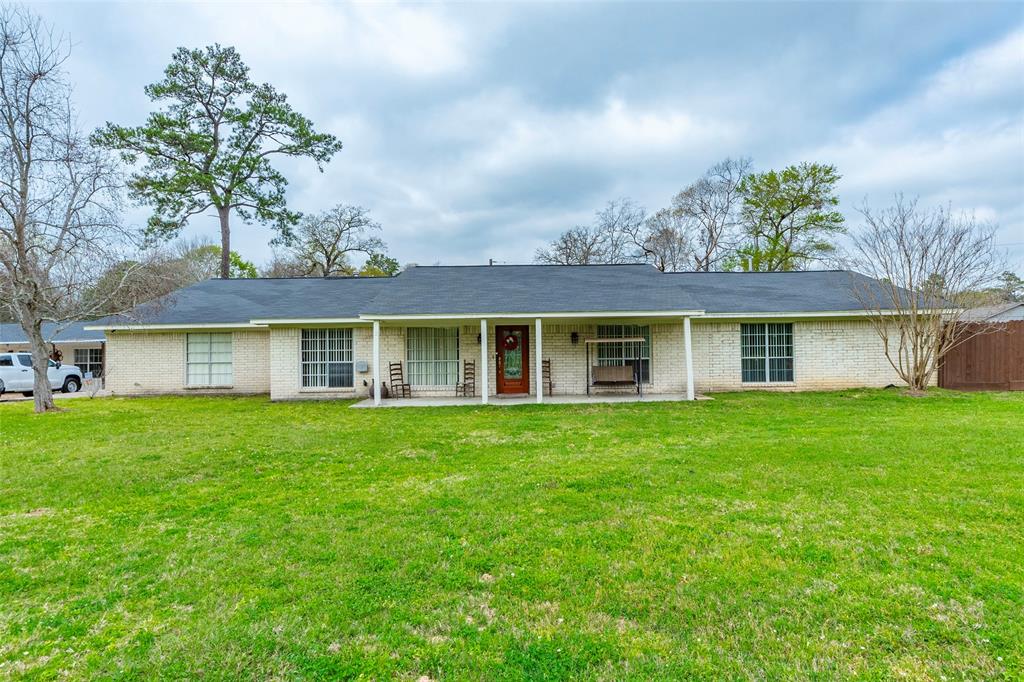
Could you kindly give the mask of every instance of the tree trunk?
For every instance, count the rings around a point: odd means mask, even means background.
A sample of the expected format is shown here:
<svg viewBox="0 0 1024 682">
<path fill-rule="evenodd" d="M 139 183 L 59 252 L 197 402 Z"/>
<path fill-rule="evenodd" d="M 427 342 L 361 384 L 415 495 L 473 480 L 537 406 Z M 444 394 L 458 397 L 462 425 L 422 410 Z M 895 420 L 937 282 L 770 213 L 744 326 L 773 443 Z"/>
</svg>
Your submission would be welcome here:
<svg viewBox="0 0 1024 682">
<path fill-rule="evenodd" d="M 32 359 L 34 408 L 35 412 L 41 413 L 57 409 L 53 400 L 53 394 L 48 377 L 49 351 L 41 330 L 41 323 L 38 319 L 30 320 L 26 323 L 27 314 L 23 312 L 22 327 L 29 341 Z"/>
<path fill-rule="evenodd" d="M 227 280 L 230 276 L 230 231 L 229 222 L 230 206 L 218 207 L 218 213 L 220 221 L 221 239 L 221 258 L 220 277 Z"/>
</svg>

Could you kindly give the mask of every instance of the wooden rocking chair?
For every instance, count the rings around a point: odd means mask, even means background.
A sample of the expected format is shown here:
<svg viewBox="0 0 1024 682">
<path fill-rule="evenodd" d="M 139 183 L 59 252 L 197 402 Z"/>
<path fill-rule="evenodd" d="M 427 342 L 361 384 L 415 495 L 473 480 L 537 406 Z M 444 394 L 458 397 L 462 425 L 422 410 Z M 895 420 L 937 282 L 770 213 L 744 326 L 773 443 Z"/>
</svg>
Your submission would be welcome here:
<svg viewBox="0 0 1024 682">
<path fill-rule="evenodd" d="M 393 397 L 402 397 L 411 398 L 411 385 L 404 381 L 403 366 L 401 362 L 389 363 L 390 383 L 390 392 Z"/>
<path fill-rule="evenodd" d="M 455 389 L 455 396 L 471 397 L 475 396 L 475 362 L 471 361 L 464 361 L 463 375 L 463 379 L 461 383 L 457 383 Z"/>
<path fill-rule="evenodd" d="M 545 384 L 547 388 L 547 395 L 549 396 L 553 395 L 552 391 L 553 387 L 551 372 L 551 360 L 542 360 L 542 391 Z"/>
</svg>

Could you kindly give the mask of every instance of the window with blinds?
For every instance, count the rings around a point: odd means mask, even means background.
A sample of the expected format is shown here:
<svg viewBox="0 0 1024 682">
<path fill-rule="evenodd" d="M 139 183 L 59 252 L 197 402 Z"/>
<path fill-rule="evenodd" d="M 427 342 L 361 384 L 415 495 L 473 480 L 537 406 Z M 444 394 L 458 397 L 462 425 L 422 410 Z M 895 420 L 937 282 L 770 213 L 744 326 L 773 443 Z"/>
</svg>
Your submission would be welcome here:
<svg viewBox="0 0 1024 682">
<path fill-rule="evenodd" d="M 303 329 L 301 333 L 301 385 L 305 388 L 350 388 L 354 386 L 353 345 L 353 332 L 351 328 L 336 328 L 332 329 Z"/>
<path fill-rule="evenodd" d="M 429 328 L 411 327 L 406 330 L 406 368 L 408 373 L 407 382 L 414 386 L 455 386 L 459 379 L 459 328 Z"/>
<path fill-rule="evenodd" d="M 625 341 L 618 343 L 597 343 L 597 365 L 602 366 L 631 366 L 640 373 L 641 381 L 649 384 L 650 378 L 650 327 L 645 325 L 598 325 L 597 330 L 597 336 L 601 339 L 624 338 L 644 338 L 644 342 Z"/>
<path fill-rule="evenodd" d="M 233 382 L 232 355 L 232 333 L 188 333 L 187 338 L 187 386 L 230 386 Z"/>
<path fill-rule="evenodd" d="M 741 325 L 741 366 L 742 382 L 747 383 L 790 382 L 794 381 L 793 345 L 793 323 L 755 323 Z"/>
</svg>

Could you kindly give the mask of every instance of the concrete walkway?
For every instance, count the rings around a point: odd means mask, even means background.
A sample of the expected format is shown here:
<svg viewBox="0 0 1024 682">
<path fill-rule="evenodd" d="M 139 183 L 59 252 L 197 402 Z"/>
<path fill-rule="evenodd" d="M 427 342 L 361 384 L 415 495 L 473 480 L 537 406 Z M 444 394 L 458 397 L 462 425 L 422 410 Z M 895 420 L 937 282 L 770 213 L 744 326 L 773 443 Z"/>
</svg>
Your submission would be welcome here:
<svg viewBox="0 0 1024 682">
<path fill-rule="evenodd" d="M 545 396 L 542 404 L 575 404 L 642 403 L 686 401 L 686 394 L 645 394 L 642 398 L 632 394 L 576 395 L 567 395 Z M 414 398 L 391 399 L 382 400 L 380 407 L 430 407 L 453 406 L 481 406 L 480 397 L 412 397 Z M 488 405 L 501 406 L 530 405 L 536 404 L 536 396 L 526 396 L 504 397 L 491 396 Z M 372 398 L 368 398 L 352 405 L 353 408 L 375 408 Z M 699 394 L 696 400 L 710 400 L 710 398 Z"/>
</svg>

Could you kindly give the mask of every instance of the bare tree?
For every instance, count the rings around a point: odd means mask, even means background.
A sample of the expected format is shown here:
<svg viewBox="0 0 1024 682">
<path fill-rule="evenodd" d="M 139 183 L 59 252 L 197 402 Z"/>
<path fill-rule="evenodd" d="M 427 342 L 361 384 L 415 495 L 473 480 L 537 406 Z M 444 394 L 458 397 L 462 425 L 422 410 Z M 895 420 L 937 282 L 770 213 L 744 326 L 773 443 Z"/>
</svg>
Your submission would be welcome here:
<svg viewBox="0 0 1024 682">
<path fill-rule="evenodd" d="M 63 65 L 69 54 L 68 42 L 23 8 L 0 7 L 0 218 L 0 253 L 5 289 L 4 301 L 23 328 L 30 345 L 33 363 L 35 408 L 38 413 L 55 409 L 47 374 L 49 354 L 42 330 L 42 322 L 86 318 L 109 312 L 107 299 L 84 295 L 111 263 L 124 260 L 130 235 L 120 226 L 115 212 L 120 185 L 116 164 L 109 156 L 91 146 L 77 128 L 69 97 L 71 89 L 64 76 Z M 128 266 L 117 277 L 124 283 L 136 269 Z"/>
<path fill-rule="evenodd" d="M 863 307 L 869 312 L 872 325 L 882 340 L 886 357 L 913 395 L 924 392 L 949 351 L 972 336 L 987 330 L 984 324 L 960 324 L 961 316 L 976 299 L 976 292 L 991 284 L 1002 270 L 1002 257 L 994 242 L 995 227 L 977 222 L 972 216 L 952 213 L 949 208 L 919 209 L 916 200 L 908 200 L 898 195 L 893 206 L 877 211 L 865 206 L 860 209 L 865 225 L 852 238 L 854 252 L 851 261 L 853 268 L 877 280 L 869 283 L 855 278 L 853 290 Z"/>
<path fill-rule="evenodd" d="M 564 232 L 546 247 L 536 250 L 535 261 L 540 263 L 564 265 L 583 265 L 603 263 L 602 236 L 590 226 L 578 225 Z"/>
<path fill-rule="evenodd" d="M 605 207 L 595 213 L 595 219 L 593 225 L 578 225 L 564 232 L 546 247 L 536 250 L 535 261 L 541 263 L 571 265 L 636 263 L 644 262 L 646 258 L 641 246 L 646 239 L 645 227 L 647 218 L 645 209 L 627 197 L 607 202 Z"/>
<path fill-rule="evenodd" d="M 748 158 L 726 158 L 706 171 L 702 177 L 676 194 L 672 201 L 671 214 L 678 219 L 679 240 L 687 244 L 693 269 L 697 271 L 711 271 L 717 269 L 721 263 L 738 246 L 741 236 L 739 211 L 743 198 L 741 183 L 750 171 L 752 161 Z"/>
<path fill-rule="evenodd" d="M 642 248 L 647 260 L 662 272 L 673 272 L 687 269 L 691 264 L 691 258 L 694 248 L 688 237 L 688 232 L 682 225 L 682 220 L 670 209 L 661 209 L 647 219 L 645 227 L 645 236 Z"/>
<path fill-rule="evenodd" d="M 597 212 L 594 227 L 595 231 L 602 236 L 602 244 L 603 262 L 608 264 L 641 263 L 647 260 L 648 255 L 645 250 L 647 239 L 647 214 L 645 209 L 634 201 L 625 197 L 609 201 L 603 209 Z"/>
<path fill-rule="evenodd" d="M 275 250 L 270 261 L 260 269 L 260 277 L 280 278 L 297 277 L 305 277 L 307 273 L 307 269 L 304 263 L 289 252 L 283 252 Z"/>
<path fill-rule="evenodd" d="M 294 258 L 303 264 L 306 276 L 332 276 L 352 274 L 355 270 L 349 260 L 350 254 L 361 253 L 367 255 L 386 252 L 386 245 L 375 233 L 381 230 L 380 224 L 371 218 L 368 210 L 362 207 L 341 204 L 321 214 L 304 217 L 298 228 L 296 239 L 290 244 L 289 248 Z"/>
</svg>

